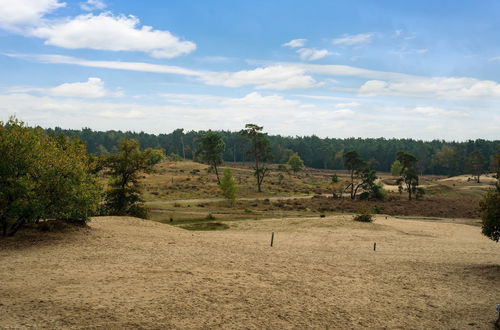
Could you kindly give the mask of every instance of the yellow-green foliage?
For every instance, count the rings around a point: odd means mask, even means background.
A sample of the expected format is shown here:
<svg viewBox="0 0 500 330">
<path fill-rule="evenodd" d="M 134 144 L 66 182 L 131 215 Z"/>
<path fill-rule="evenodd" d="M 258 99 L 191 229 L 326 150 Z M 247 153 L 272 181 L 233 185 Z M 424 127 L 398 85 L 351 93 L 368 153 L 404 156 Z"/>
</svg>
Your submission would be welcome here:
<svg viewBox="0 0 500 330">
<path fill-rule="evenodd" d="M 236 194 L 237 188 L 236 183 L 232 175 L 232 173 L 230 169 L 225 169 L 223 173 L 223 176 L 220 183 L 220 188 L 224 197 L 232 204 L 233 204 L 236 198 Z"/>
</svg>

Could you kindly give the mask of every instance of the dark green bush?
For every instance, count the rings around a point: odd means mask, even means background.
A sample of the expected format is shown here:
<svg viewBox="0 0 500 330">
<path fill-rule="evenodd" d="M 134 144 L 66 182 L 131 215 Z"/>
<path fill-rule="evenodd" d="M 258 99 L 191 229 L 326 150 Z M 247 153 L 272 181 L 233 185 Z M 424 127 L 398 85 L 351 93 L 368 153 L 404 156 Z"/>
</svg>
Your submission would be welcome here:
<svg viewBox="0 0 500 330">
<path fill-rule="evenodd" d="M 360 214 L 359 214 L 354 217 L 354 221 L 365 222 L 372 222 L 374 221 L 373 216 L 370 212 L 364 212 Z"/>
</svg>

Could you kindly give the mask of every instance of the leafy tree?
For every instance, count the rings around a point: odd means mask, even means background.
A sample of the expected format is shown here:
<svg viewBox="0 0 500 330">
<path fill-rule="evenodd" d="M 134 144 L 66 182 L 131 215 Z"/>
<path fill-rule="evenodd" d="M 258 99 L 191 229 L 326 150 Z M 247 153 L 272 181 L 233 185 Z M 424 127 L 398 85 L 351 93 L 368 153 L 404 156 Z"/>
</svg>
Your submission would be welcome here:
<svg viewBox="0 0 500 330">
<path fill-rule="evenodd" d="M 432 161 L 434 165 L 439 166 L 446 169 L 449 176 L 458 174 L 459 170 L 459 162 L 460 164 L 459 158 L 459 154 L 457 148 L 453 146 L 447 145 L 443 145 L 440 150 L 437 151 L 434 155 Z"/>
<path fill-rule="evenodd" d="M 245 137 L 251 142 L 251 146 L 247 153 L 250 156 L 255 160 L 254 173 L 257 183 L 258 192 L 262 192 L 262 184 L 265 177 L 269 170 L 265 165 L 267 161 L 271 160 L 271 149 L 269 141 L 266 134 L 262 133 L 263 127 L 252 124 L 246 124 L 244 129 L 240 131 L 240 134 Z"/>
<path fill-rule="evenodd" d="M 483 158 L 480 152 L 476 150 L 471 153 L 468 158 L 468 168 L 472 173 L 477 183 L 480 183 L 480 176 L 483 172 L 484 162 Z"/>
<path fill-rule="evenodd" d="M 360 187 L 363 189 L 363 193 L 360 195 L 360 199 L 379 199 L 381 200 L 385 198 L 386 192 L 380 183 L 375 183 L 378 178 L 375 171 L 367 167 L 362 169 L 360 173 L 361 181 Z"/>
<path fill-rule="evenodd" d="M 355 199 L 357 192 L 358 188 L 361 186 L 362 182 L 356 182 L 355 179 L 359 179 L 361 175 L 362 170 L 366 168 L 366 163 L 361 159 L 356 151 L 352 150 L 344 153 L 343 157 L 344 161 L 344 165 L 349 172 L 350 180 L 349 185 L 345 188 L 346 190 L 350 188 L 350 198 Z"/>
<path fill-rule="evenodd" d="M 391 175 L 394 176 L 400 176 L 402 169 L 402 165 L 400 161 L 398 160 L 396 160 L 392 163 L 391 168 Z"/>
<path fill-rule="evenodd" d="M 218 170 L 218 166 L 222 164 L 223 160 L 223 156 L 225 148 L 225 144 L 222 136 L 218 133 L 210 130 L 207 132 L 202 134 L 198 141 L 199 149 L 198 155 L 202 161 L 210 165 L 214 169 L 217 179 L 218 184 L 221 183 Z"/>
<path fill-rule="evenodd" d="M 236 198 L 237 187 L 236 184 L 235 180 L 230 169 L 224 169 L 222 179 L 219 185 L 220 188 L 224 197 L 229 201 L 231 205 L 233 205 Z"/>
<path fill-rule="evenodd" d="M 303 161 L 298 154 L 299 153 L 293 153 L 288 160 L 288 164 L 294 173 L 296 173 L 304 169 L 304 163 Z"/>
<path fill-rule="evenodd" d="M 139 172 L 151 173 L 155 164 L 159 163 L 165 157 L 162 150 L 148 148 L 141 152 L 140 145 L 138 141 L 133 139 L 123 139 L 120 142 L 117 154 L 110 155 L 104 158 L 104 163 L 107 169 L 107 173 L 111 176 L 110 183 L 110 189 L 106 192 L 105 207 L 108 214 L 113 215 L 128 215 L 147 218 L 147 210 L 144 205 L 141 196 L 142 188 L 139 179 Z"/>
<path fill-rule="evenodd" d="M 413 194 L 416 194 L 419 181 L 418 173 L 415 167 L 414 167 L 417 161 L 417 157 L 407 152 L 401 151 L 397 153 L 397 160 L 401 163 L 400 178 L 398 182 L 401 188 L 404 183 L 405 188 L 408 193 L 409 200 L 411 200 Z"/>
<path fill-rule="evenodd" d="M 480 203 L 482 223 L 482 232 L 484 235 L 497 242 L 500 240 L 500 189 L 497 187 L 496 189 L 488 191 Z"/>
<path fill-rule="evenodd" d="M 25 223 L 35 223 L 45 219 L 55 219 L 79 222 L 86 222 L 90 216 L 96 213 L 100 202 L 102 189 L 97 180 L 92 160 L 88 155 L 83 144 L 77 139 L 70 139 L 62 135 L 52 136 L 45 134 L 43 130 L 26 127 L 21 121 L 12 118 L 6 123 L 0 122 L 0 226 L 2 235 L 14 235 Z"/>
</svg>

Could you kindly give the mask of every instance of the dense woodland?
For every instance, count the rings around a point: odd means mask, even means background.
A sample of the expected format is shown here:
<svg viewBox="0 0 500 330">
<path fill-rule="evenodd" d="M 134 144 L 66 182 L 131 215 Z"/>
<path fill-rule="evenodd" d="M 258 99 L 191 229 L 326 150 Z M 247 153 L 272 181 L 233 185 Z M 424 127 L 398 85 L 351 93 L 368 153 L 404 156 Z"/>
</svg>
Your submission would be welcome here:
<svg viewBox="0 0 500 330">
<path fill-rule="evenodd" d="M 356 150 L 363 159 L 367 160 L 372 168 L 377 171 L 389 171 L 398 151 L 406 151 L 418 157 L 417 169 L 422 174 L 459 175 L 457 174 L 477 172 L 479 167 L 483 173 L 491 169 L 495 155 L 500 152 L 500 140 L 490 141 L 480 139 L 463 142 L 449 142 L 441 140 L 426 141 L 410 139 L 360 138 L 320 138 L 316 136 L 292 137 L 276 135 L 268 136 L 272 149 L 273 163 L 285 163 L 293 153 L 297 152 L 304 161 L 305 165 L 316 168 L 337 169 L 344 169 L 342 154 L 349 150 Z M 175 154 L 187 159 L 195 158 L 201 131 L 192 131 L 186 132 L 182 129 L 177 129 L 168 134 L 155 134 L 115 131 L 94 131 L 88 128 L 80 130 L 67 130 L 59 128 L 47 129 L 47 133 L 61 133 L 71 137 L 79 137 L 87 146 L 89 152 L 95 154 L 115 153 L 119 141 L 124 138 L 133 138 L 138 140 L 142 148 L 163 148 L 167 154 Z M 251 157 L 246 154 L 248 141 L 238 132 L 220 131 L 225 143 L 224 160 L 233 162 L 250 161 Z"/>
</svg>

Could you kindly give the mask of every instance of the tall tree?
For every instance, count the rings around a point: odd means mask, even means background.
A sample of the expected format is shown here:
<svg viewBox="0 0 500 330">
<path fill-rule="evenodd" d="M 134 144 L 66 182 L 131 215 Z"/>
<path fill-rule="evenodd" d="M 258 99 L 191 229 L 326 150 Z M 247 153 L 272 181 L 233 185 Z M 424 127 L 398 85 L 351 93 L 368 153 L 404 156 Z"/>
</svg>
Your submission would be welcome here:
<svg viewBox="0 0 500 330">
<path fill-rule="evenodd" d="M 256 177 L 258 192 L 262 192 L 262 184 L 265 177 L 269 170 L 266 166 L 266 162 L 271 161 L 271 150 L 269 141 L 266 134 L 262 132 L 263 127 L 252 124 L 246 124 L 244 129 L 240 131 L 240 134 L 245 137 L 249 140 L 251 145 L 249 150 L 247 151 L 247 155 L 250 155 L 255 160 L 254 173 L 255 177 Z"/>
<path fill-rule="evenodd" d="M 476 150 L 472 152 L 469 156 L 467 160 L 468 162 L 467 166 L 468 168 L 472 173 L 477 183 L 480 183 L 480 177 L 483 172 L 484 165 L 484 161 L 482 156 L 480 152 Z"/>
<path fill-rule="evenodd" d="M 120 142 L 117 154 L 110 155 L 104 158 L 104 163 L 108 173 L 111 177 L 110 184 L 110 188 L 106 193 L 105 205 L 107 212 L 111 215 L 130 215 L 145 218 L 147 217 L 147 210 L 141 197 L 142 187 L 139 180 L 139 172 L 149 173 L 153 171 L 154 165 L 160 162 L 164 157 L 162 150 L 148 148 L 141 152 L 140 145 L 138 141 L 133 139 L 123 139 Z"/>
<path fill-rule="evenodd" d="M 404 183 L 406 187 L 405 188 L 408 193 L 409 200 L 412 200 L 412 195 L 416 194 L 417 190 L 417 187 L 419 183 L 419 179 L 417 171 L 415 165 L 418 160 L 415 156 L 409 153 L 404 151 L 397 152 L 397 159 L 401 165 L 400 173 L 401 177 L 399 180 L 399 184 L 401 185 Z"/>
<path fill-rule="evenodd" d="M 223 156 L 225 149 L 225 144 L 222 135 L 216 132 L 209 130 L 201 135 L 198 141 L 198 155 L 202 161 L 210 165 L 214 169 L 217 179 L 218 184 L 220 184 L 220 178 L 218 168 L 218 166 L 222 164 L 223 160 Z"/>
<path fill-rule="evenodd" d="M 359 179 L 361 175 L 363 169 L 366 168 L 366 163 L 360 157 L 356 151 L 352 150 L 351 151 L 345 152 L 343 156 L 345 168 L 349 171 L 350 182 L 346 189 L 350 188 L 350 198 L 355 199 L 357 191 L 361 184 L 361 182 L 356 183 L 354 179 Z"/>
</svg>

